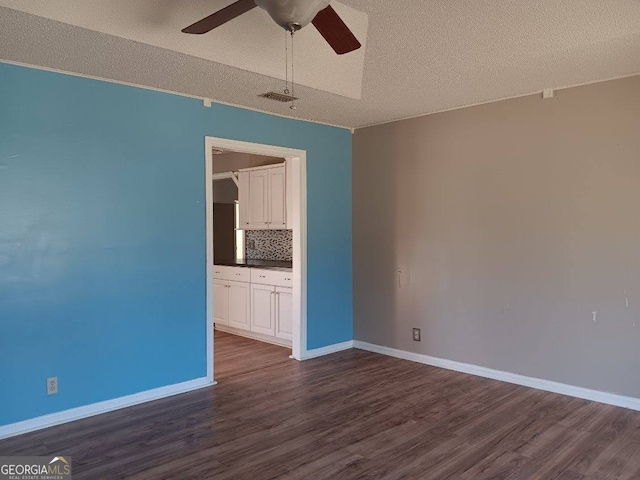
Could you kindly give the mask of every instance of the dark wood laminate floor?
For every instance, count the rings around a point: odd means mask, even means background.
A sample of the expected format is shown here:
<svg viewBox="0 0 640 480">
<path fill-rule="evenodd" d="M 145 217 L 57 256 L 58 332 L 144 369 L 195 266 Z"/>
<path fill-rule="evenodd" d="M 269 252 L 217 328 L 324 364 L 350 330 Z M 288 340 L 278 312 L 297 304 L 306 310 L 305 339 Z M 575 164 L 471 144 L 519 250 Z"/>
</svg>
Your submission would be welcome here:
<svg viewBox="0 0 640 480">
<path fill-rule="evenodd" d="M 0 441 L 0 455 L 57 454 L 73 456 L 74 479 L 161 479 L 165 478 L 266 479 L 345 479 L 358 478 L 473 479 L 496 478 L 531 479 L 640 479 L 640 413 L 354 350 L 300 363 L 289 359 L 286 349 L 218 332 L 216 336 L 216 372 L 217 386 Z"/>
</svg>

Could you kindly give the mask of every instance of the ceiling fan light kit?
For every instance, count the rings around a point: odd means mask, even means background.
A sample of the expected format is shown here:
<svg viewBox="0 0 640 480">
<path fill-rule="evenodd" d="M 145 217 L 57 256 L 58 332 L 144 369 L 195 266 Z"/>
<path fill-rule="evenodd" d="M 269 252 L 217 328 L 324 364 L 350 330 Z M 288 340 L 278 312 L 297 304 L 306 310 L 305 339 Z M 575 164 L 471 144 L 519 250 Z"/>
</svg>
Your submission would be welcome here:
<svg viewBox="0 0 640 480">
<path fill-rule="evenodd" d="M 316 16 L 321 11 L 329 6 L 330 0 L 255 0 L 255 4 L 267 12 L 276 23 L 286 30 L 298 30 L 309 24 Z"/>
</svg>

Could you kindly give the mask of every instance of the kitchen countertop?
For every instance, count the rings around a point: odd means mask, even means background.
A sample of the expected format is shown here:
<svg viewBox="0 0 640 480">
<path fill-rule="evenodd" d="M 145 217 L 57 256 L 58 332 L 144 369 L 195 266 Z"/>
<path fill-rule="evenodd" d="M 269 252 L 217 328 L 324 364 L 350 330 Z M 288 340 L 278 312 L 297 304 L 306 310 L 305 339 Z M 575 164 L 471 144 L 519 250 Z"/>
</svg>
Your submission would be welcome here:
<svg viewBox="0 0 640 480">
<path fill-rule="evenodd" d="M 255 268 L 274 269 L 292 271 L 292 261 L 266 260 L 242 259 L 241 260 L 233 259 L 232 260 L 222 261 L 216 261 L 214 265 L 226 266 Z"/>
</svg>

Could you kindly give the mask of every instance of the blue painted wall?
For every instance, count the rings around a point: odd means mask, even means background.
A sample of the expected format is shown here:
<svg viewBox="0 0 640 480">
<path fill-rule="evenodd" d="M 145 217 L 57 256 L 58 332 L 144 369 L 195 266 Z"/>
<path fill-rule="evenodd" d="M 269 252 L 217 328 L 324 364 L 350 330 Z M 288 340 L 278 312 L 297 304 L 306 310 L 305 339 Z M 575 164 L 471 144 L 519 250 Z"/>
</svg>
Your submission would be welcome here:
<svg viewBox="0 0 640 480">
<path fill-rule="evenodd" d="M 308 349 L 312 349 L 352 339 L 351 177 L 351 134 L 346 130 L 277 117 L 222 105 L 206 108 L 196 99 L 0 63 L 0 425 L 206 376 L 204 136 L 214 136 L 307 150 L 308 158 Z M 60 394 L 46 396 L 45 378 L 59 376 Z"/>
</svg>

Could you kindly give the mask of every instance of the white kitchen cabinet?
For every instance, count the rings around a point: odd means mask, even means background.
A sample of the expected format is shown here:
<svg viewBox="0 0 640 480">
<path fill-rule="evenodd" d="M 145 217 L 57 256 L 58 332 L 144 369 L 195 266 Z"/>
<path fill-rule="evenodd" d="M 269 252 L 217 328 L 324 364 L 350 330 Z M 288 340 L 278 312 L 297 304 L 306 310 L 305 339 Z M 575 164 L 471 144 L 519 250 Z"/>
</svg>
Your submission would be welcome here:
<svg viewBox="0 0 640 480">
<path fill-rule="evenodd" d="M 238 175 L 239 186 L 238 187 L 239 213 L 239 229 L 246 229 L 250 227 L 249 197 L 250 179 L 250 172 L 246 171 L 240 171 Z"/>
<path fill-rule="evenodd" d="M 292 337 L 292 288 L 278 287 L 270 285 L 251 284 L 251 331 L 291 341 Z"/>
<path fill-rule="evenodd" d="M 286 171 L 284 163 L 273 166 L 259 167 L 241 170 L 239 176 L 240 228 L 248 230 L 267 229 L 287 229 L 287 192 Z"/>
<path fill-rule="evenodd" d="M 250 330 L 250 283 L 227 281 L 228 287 L 228 325 L 235 328 L 247 330 Z"/>
<path fill-rule="evenodd" d="M 292 340 L 293 328 L 292 290 L 291 288 L 280 287 L 276 287 L 275 292 L 276 305 L 275 312 L 276 310 L 275 335 L 276 337 L 288 340 Z"/>
<path fill-rule="evenodd" d="M 251 268 L 249 280 L 252 284 L 259 284 L 283 287 L 293 287 L 293 279 L 292 272 L 257 268 Z"/>
<path fill-rule="evenodd" d="M 286 211 L 287 213 L 286 196 L 285 165 L 268 169 L 268 227 L 272 229 L 286 229 Z"/>
<path fill-rule="evenodd" d="M 251 287 L 251 331 L 262 334 L 271 336 L 275 336 L 276 323 L 275 320 L 275 287 L 266 285 L 252 284 Z"/>
<path fill-rule="evenodd" d="M 228 295 L 227 282 L 219 280 L 214 280 L 213 285 L 214 316 L 214 321 L 216 325 L 228 325 Z"/>
<path fill-rule="evenodd" d="M 292 273 L 287 271 L 215 265 L 213 286 L 214 320 L 216 327 L 224 331 L 282 345 L 290 346 L 292 341 L 293 318 L 292 297 Z"/>
<path fill-rule="evenodd" d="M 269 229 L 269 169 L 262 169 L 249 172 L 249 221 L 251 229 Z"/>
<path fill-rule="evenodd" d="M 213 295 L 214 309 L 214 321 L 216 325 L 224 325 L 247 330 L 250 330 L 250 273 L 249 269 L 215 265 L 214 270 Z"/>
</svg>

